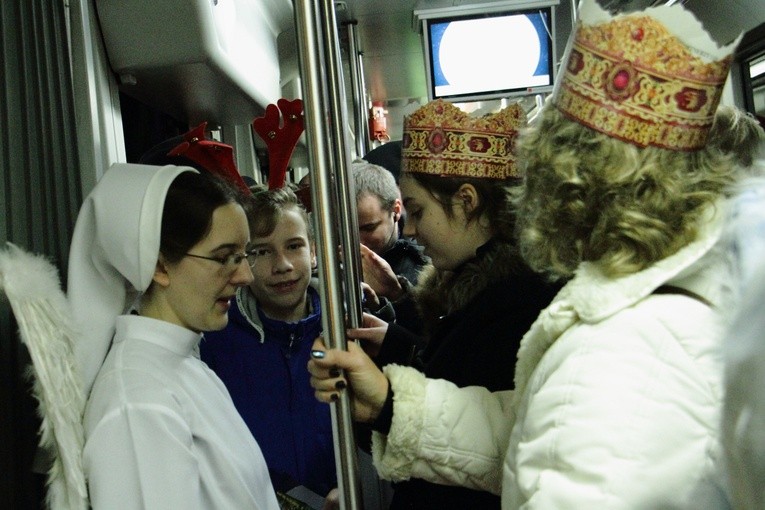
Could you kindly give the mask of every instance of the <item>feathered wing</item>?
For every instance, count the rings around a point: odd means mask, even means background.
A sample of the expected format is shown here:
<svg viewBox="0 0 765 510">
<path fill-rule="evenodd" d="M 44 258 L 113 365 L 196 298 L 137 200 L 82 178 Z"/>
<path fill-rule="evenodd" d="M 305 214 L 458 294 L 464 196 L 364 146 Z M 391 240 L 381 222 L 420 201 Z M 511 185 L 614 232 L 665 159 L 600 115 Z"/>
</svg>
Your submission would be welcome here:
<svg viewBox="0 0 765 510">
<path fill-rule="evenodd" d="M 18 324 L 21 338 L 30 353 L 34 378 L 33 394 L 38 401 L 42 423 L 40 433 L 40 447 L 53 454 L 53 463 L 48 473 L 47 505 L 51 509 L 87 510 L 89 506 L 82 460 L 84 437 L 82 422 L 85 398 L 73 356 L 74 323 L 67 301 L 61 288 L 57 269 L 43 257 L 31 254 L 8 242 L 5 249 L 0 251 L 0 290 L 7 296 Z"/>
</svg>

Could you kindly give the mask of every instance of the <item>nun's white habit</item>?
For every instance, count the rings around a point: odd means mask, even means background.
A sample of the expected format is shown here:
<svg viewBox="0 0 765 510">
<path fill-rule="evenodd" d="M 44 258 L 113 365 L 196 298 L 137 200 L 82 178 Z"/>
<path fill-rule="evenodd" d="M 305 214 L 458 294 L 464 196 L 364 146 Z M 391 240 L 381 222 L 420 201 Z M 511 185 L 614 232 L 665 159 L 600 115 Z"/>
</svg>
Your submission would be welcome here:
<svg viewBox="0 0 765 510">
<path fill-rule="evenodd" d="M 158 257 L 162 208 L 168 188 L 175 177 L 191 168 L 117 164 L 108 170 L 85 201 L 77 221 L 70 254 L 68 298 L 83 335 L 75 349 L 86 392 L 90 390 L 84 417 L 86 442 L 82 458 L 93 509 L 187 509 L 240 508 L 278 510 L 278 505 L 261 451 L 236 410 L 221 380 L 199 360 L 197 347 L 202 335 L 168 322 L 126 314 L 135 296 L 149 287 Z"/>
</svg>

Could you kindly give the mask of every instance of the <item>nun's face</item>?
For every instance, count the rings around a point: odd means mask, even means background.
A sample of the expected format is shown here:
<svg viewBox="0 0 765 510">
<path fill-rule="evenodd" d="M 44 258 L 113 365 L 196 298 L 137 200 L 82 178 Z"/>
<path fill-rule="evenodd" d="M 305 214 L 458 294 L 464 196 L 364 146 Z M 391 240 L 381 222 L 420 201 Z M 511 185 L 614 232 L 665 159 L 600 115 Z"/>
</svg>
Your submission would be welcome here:
<svg viewBox="0 0 765 510">
<path fill-rule="evenodd" d="M 186 256 L 177 263 L 166 265 L 168 283 L 161 292 L 164 298 L 160 300 L 163 311 L 161 318 L 196 332 L 219 330 L 225 327 L 228 321 L 228 311 L 234 301 L 237 288 L 248 284 L 253 280 L 253 276 L 246 258 L 241 259 L 238 264 L 231 263 L 231 254 L 243 254 L 249 242 L 249 234 L 248 223 L 242 207 L 236 204 L 227 204 L 216 209 L 213 214 L 212 223 L 209 234 L 187 252 L 195 256 Z M 229 259 L 229 264 L 222 264 L 214 259 L 223 260 Z"/>
</svg>

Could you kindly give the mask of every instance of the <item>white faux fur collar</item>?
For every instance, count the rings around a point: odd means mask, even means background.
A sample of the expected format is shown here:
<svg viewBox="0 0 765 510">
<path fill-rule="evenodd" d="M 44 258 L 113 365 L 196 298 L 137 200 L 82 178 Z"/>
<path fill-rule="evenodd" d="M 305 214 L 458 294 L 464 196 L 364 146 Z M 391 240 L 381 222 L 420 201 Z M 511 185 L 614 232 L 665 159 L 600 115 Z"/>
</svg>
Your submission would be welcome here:
<svg viewBox="0 0 765 510">
<path fill-rule="evenodd" d="M 563 333 L 577 322 L 598 322 L 640 301 L 662 285 L 669 283 L 691 290 L 713 303 L 719 303 L 723 291 L 692 277 L 703 267 L 708 265 L 703 259 L 710 253 L 709 263 L 719 260 L 712 251 L 722 236 L 725 214 L 724 202 L 719 202 L 708 209 L 701 219 L 701 225 L 697 239 L 674 254 L 639 272 L 616 279 L 606 279 L 594 264 L 584 263 L 579 267 L 574 278 L 564 286 L 549 306 L 541 312 L 536 321 L 522 339 L 515 370 L 515 392 L 513 398 L 513 407 L 517 409 L 531 375 L 547 350 Z"/>
<path fill-rule="evenodd" d="M 686 285 L 677 285 L 685 288 L 692 283 L 687 277 L 701 269 L 697 263 L 718 243 L 722 234 L 724 215 L 720 205 L 708 209 L 701 219 L 701 225 L 697 239 L 670 256 L 663 259 L 642 271 L 619 278 L 606 278 L 595 264 L 584 262 L 578 268 L 575 276 L 566 286 L 570 288 L 569 301 L 581 320 L 588 322 L 598 322 L 636 303 L 652 293 L 659 287 L 669 282 L 685 281 Z M 718 295 L 713 289 L 696 287 L 690 290 L 713 302 L 717 302 Z"/>
</svg>

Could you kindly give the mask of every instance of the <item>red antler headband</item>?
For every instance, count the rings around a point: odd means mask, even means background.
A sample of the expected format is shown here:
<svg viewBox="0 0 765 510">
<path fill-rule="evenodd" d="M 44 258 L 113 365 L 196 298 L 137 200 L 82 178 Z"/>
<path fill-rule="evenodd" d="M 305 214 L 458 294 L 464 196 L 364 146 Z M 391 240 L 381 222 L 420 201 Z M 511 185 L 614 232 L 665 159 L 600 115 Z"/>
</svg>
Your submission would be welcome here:
<svg viewBox="0 0 765 510">
<path fill-rule="evenodd" d="M 298 99 L 291 101 L 282 98 L 277 101 L 277 105 L 269 104 L 266 109 L 264 116 L 254 119 L 252 123 L 253 128 L 266 144 L 269 156 L 269 171 L 268 188 L 272 189 L 284 187 L 287 168 L 294 149 L 300 136 L 304 129 L 303 106 L 302 100 Z M 283 126 L 280 127 L 279 111 L 283 117 Z"/>
<path fill-rule="evenodd" d="M 229 145 L 205 138 L 205 128 L 208 123 L 204 122 L 183 135 L 184 141 L 167 153 L 168 156 L 182 156 L 198 164 L 208 171 L 221 177 L 234 184 L 246 194 L 251 193 L 248 187 L 239 173 L 234 162 L 233 147 Z"/>
</svg>

